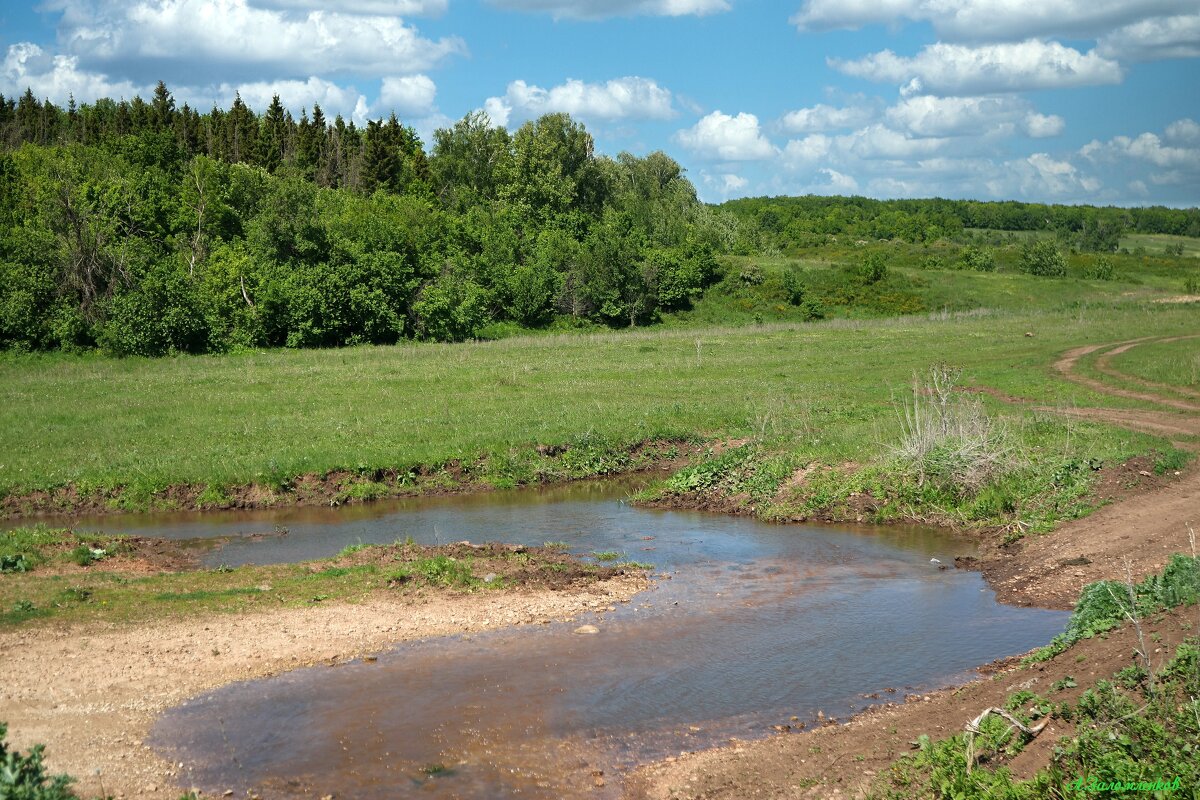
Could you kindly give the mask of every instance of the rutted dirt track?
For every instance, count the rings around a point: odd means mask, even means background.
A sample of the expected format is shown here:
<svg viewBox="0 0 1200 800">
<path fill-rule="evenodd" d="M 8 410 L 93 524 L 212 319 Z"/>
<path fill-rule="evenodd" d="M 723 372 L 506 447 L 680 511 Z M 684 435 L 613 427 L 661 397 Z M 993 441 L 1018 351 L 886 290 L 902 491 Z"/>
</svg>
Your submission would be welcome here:
<svg viewBox="0 0 1200 800">
<path fill-rule="evenodd" d="M 984 707 L 1003 704 L 1005 696 L 1020 687 L 1045 692 L 1047 685 L 1071 672 L 1082 688 L 1128 664 L 1134 643 L 1132 631 L 1124 630 L 1108 639 L 1083 640 L 1065 656 L 1028 671 L 1002 673 L 957 689 L 945 690 L 867 711 L 844 725 L 829 726 L 801 735 L 784 735 L 691 754 L 640 769 L 628 786 L 627 796 L 641 800 L 742 800 L 746 798 L 861 797 L 881 770 L 910 750 L 909 742 L 924 732 L 938 739 L 958 731 Z M 1070 609 L 1083 586 L 1098 579 L 1124 577 L 1127 562 L 1135 578 L 1160 570 L 1171 553 L 1189 551 L 1188 525 L 1200 532 L 1200 469 L 1193 467 L 1175 480 L 1156 481 L 1157 487 L 1119 500 L 1086 518 L 1066 524 L 1048 536 L 1025 537 L 1017 547 L 987 547 L 978 565 L 1004 602 Z M 1158 339 L 1077 347 L 1062 356 L 1053 367 L 1062 377 L 1106 395 L 1152 403 L 1157 409 L 1075 408 L 1064 412 L 1170 437 L 1200 436 L 1200 405 L 1161 393 L 1170 390 L 1120 373 L 1105 358 Z M 1044 746 L 1032 747 L 1013 766 L 1016 775 L 1029 775 L 1045 764 L 1050 755 L 1049 744 L 1070 731 L 1049 729 Z M 1099 352 L 1097 371 L 1123 383 L 1118 387 L 1079 373 L 1079 360 Z M 1162 627 L 1163 652 L 1181 637 L 1181 614 L 1170 614 Z M 1149 471 L 1133 463 L 1133 477 L 1149 477 Z M 1195 631 L 1194 608 L 1188 621 L 1183 630 Z M 1086 656 L 1086 669 L 1076 661 L 1076 655 Z M 1179 445 L 1196 449 L 1196 442 L 1181 441 Z M 1132 382 L 1141 389 L 1124 388 Z"/>
</svg>

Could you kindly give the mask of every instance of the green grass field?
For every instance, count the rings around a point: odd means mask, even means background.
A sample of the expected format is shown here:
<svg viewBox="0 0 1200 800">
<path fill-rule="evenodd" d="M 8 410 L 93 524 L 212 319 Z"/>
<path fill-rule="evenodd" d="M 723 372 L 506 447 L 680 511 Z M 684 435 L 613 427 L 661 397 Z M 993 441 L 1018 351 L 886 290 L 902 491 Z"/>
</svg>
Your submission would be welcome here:
<svg viewBox="0 0 1200 800">
<path fill-rule="evenodd" d="M 1077 344 L 1129 338 L 1129 333 L 1175 335 L 1194 331 L 1196 311 L 1187 307 L 1127 305 L 1068 313 L 990 314 L 697 330 L 663 330 L 513 339 L 487 343 L 267 352 L 236 356 L 109 360 L 97 357 L 43 356 L 9 357 L 0 366 L 0 492 L 27 492 L 72 482 L 84 489 L 129 484 L 153 489 L 180 482 L 222 485 L 276 482 L 298 474 L 430 464 L 585 438 L 624 443 L 667 436 L 736 437 L 752 435 L 789 438 L 815 457 L 831 460 L 864 460 L 894 433 L 897 407 L 915 373 L 942 361 L 963 367 L 965 383 L 990 386 L 1049 405 L 1114 403 L 1052 376 L 1048 366 L 1058 352 Z"/>
<path fill-rule="evenodd" d="M 1111 365 L 1120 372 L 1148 381 L 1193 390 L 1200 390 L 1200 339 L 1187 339 L 1171 342 L 1150 342 L 1111 358 Z"/>
</svg>

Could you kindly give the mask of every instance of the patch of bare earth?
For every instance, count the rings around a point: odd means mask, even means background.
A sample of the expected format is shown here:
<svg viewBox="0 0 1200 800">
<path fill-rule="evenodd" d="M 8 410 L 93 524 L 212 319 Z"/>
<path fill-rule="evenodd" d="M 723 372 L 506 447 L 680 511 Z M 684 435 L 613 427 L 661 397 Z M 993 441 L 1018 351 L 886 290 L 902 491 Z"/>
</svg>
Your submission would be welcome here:
<svg viewBox="0 0 1200 800">
<path fill-rule="evenodd" d="M 378 595 L 360 604 L 336 604 L 122 626 L 27 627 L 0 632 L 0 718 L 8 722 L 10 741 L 20 749 L 45 742 L 49 769 L 78 776 L 81 797 L 106 793 L 120 797 L 177 798 L 184 787 L 176 767 L 154 754 L 143 742 L 158 713 L 198 694 L 238 680 L 260 678 L 305 666 L 335 664 L 385 650 L 397 642 L 518 625 L 533 625 L 571 619 L 626 601 L 648 584 L 644 576 L 623 574 L 596 583 L 564 589 L 486 591 L 470 594 L 443 593 Z"/>
<path fill-rule="evenodd" d="M 863 796 L 895 760 L 912 751 L 912 742 L 924 733 L 937 740 L 957 733 L 986 707 L 1003 706 L 1009 695 L 1024 688 L 1054 700 L 1075 700 L 1088 687 L 1130 665 L 1139 640 L 1129 626 L 1107 637 L 1084 640 L 1050 661 L 1022 669 L 1009 664 L 965 686 L 905 697 L 902 702 L 876 706 L 839 725 L 831 725 L 799 734 L 785 734 L 758 741 L 737 741 L 718 749 L 691 753 L 641 768 L 627 781 L 626 796 L 630 800 L 733 800 L 785 798 L 850 798 Z M 1144 634 L 1161 636 L 1150 656 L 1155 669 L 1167 661 L 1180 641 L 1195 634 L 1196 608 L 1164 614 L 1160 620 L 1143 624 Z M 1056 740 L 1073 732 L 1069 724 L 1054 718 L 1029 747 L 1008 764 L 1017 777 L 1029 777 L 1048 764 Z M 1054 692 L 1051 685 L 1070 676 L 1079 686 Z"/>
</svg>

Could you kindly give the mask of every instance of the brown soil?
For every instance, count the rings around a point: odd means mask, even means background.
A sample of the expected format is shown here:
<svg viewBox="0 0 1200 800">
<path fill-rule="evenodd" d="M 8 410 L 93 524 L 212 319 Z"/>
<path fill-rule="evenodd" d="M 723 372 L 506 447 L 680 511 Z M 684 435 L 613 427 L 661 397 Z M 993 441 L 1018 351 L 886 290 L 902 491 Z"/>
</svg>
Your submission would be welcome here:
<svg viewBox="0 0 1200 800">
<path fill-rule="evenodd" d="M 73 544 L 63 544 L 56 547 L 59 558 L 50 553 L 49 563 L 37 566 L 37 574 L 66 575 L 100 571 L 127 574 L 148 574 L 185 571 L 197 568 L 202 546 L 186 546 L 179 541 L 153 537 L 123 536 L 118 539 L 119 547 L 112 548 L 112 538 L 102 537 L 93 541 L 83 537 L 82 543 L 98 548 L 116 550 L 100 561 L 84 567 L 66 559 L 66 554 L 73 548 Z"/>
<path fill-rule="evenodd" d="M 867 710 L 843 725 L 832 725 L 800 735 L 786 735 L 690 754 L 641 768 L 629 782 L 626 796 L 640 800 L 861 797 L 893 761 L 910 750 L 910 743 L 923 733 L 939 739 L 958 731 L 986 707 L 1001 705 L 1009 694 L 1024 687 L 1047 694 L 1050 684 L 1069 675 L 1076 679 L 1080 688 L 1061 692 L 1068 699 L 1129 664 L 1136 640 L 1128 628 L 1106 638 L 1082 641 L 1052 661 L 1024 670 L 1002 667 L 992 678 Z M 1104 468 L 1095 487 L 1097 499 L 1111 502 L 1087 518 L 1066 523 L 1049 535 L 1027 535 L 1014 544 L 986 543 L 979 558 L 960 560 L 959 566 L 980 569 L 1004 603 L 1071 609 L 1084 585 L 1102 579 L 1139 578 L 1160 570 L 1171 553 L 1190 551 L 1189 528 L 1200 529 L 1200 469 L 1160 477 L 1148 458 Z M 1154 403 L 1162 409 L 1045 409 L 1172 437 L 1200 435 L 1200 406 L 1147 391 L 1137 392 L 1077 374 L 1078 359 L 1106 348 L 1124 347 L 1152 340 L 1074 348 L 1053 365 L 1059 375 L 1104 394 Z M 1071 731 L 1057 720 L 1011 765 L 1018 777 L 1031 775 L 1047 763 L 1055 740 Z M 1151 628 L 1163 637 L 1152 658 L 1164 662 L 1173 646 L 1200 621 L 1196 608 L 1171 613 Z M 989 389 L 976 389 L 1010 402 L 1026 402 Z"/>
<path fill-rule="evenodd" d="M 176 484 L 155 493 L 144 501 L 126 502 L 127 491 L 120 487 L 82 493 L 73 483 L 52 489 L 0 496 L 0 518 L 18 518 L 54 514 L 91 515 L 127 512 L 131 510 L 207 510 L 250 509 L 287 506 L 334 506 L 364 503 L 376 498 L 476 493 L 493 490 L 494 486 L 476 477 L 485 472 L 486 462 L 482 458 L 472 464 L 454 460 L 438 465 L 420 465 L 407 470 L 385 469 L 365 474 L 343 470 L 297 476 L 276 487 L 253 484 L 225 487 L 219 500 L 206 497 L 207 484 Z M 622 454 L 627 458 L 625 472 L 676 469 L 703 450 L 704 446 L 682 441 L 653 440 L 635 444 Z M 539 445 L 535 449 L 543 458 L 554 459 L 569 451 L 568 445 Z M 572 479 L 555 477 L 551 464 L 540 485 L 568 482 Z M 370 497 L 364 497 L 355 491 L 356 487 L 370 489 Z"/>
<path fill-rule="evenodd" d="M 375 596 L 360 605 L 338 604 L 192 619 L 158 621 L 132 626 L 29 627 L 0 631 L 0 717 L 8 722 L 10 742 L 23 750 L 35 743 L 46 743 L 48 768 L 78 776 L 81 797 L 106 793 L 121 797 L 179 798 L 177 770 L 142 743 L 158 713 L 202 692 L 236 681 L 263 677 L 304 666 L 334 664 L 381 651 L 401 641 L 577 618 L 626 601 L 648 583 L 642 575 L 620 575 L 607 580 L 564 590 L 547 589 L 451 594 L 429 590 Z"/>
<path fill-rule="evenodd" d="M 1023 669 L 1010 664 L 964 686 L 904 697 L 902 701 L 873 707 L 841 725 L 831 724 L 800 734 L 785 734 L 758 741 L 736 741 L 723 748 L 686 754 L 639 769 L 626 784 L 626 797 L 633 800 L 743 800 L 749 798 L 805 798 L 861 797 L 887 770 L 894 761 L 912 751 L 912 742 L 924 733 L 937 740 L 961 731 L 967 723 L 987 707 L 1002 706 L 1011 693 L 1027 688 L 1055 701 L 1074 700 L 1089 686 L 1131 664 L 1137 637 L 1130 627 L 1101 638 L 1085 640 L 1050 661 Z M 1165 662 L 1181 640 L 1194 634 L 1199 619 L 1195 607 L 1182 611 L 1177 610 L 1143 626 L 1146 636 L 1160 635 L 1151 655 L 1155 667 Z M 1055 741 L 1072 733 L 1069 724 L 1054 719 L 1036 740 L 1008 765 L 1018 777 L 1028 777 L 1049 763 Z M 1051 685 L 1069 676 L 1075 679 L 1078 687 L 1053 691 Z"/>
</svg>

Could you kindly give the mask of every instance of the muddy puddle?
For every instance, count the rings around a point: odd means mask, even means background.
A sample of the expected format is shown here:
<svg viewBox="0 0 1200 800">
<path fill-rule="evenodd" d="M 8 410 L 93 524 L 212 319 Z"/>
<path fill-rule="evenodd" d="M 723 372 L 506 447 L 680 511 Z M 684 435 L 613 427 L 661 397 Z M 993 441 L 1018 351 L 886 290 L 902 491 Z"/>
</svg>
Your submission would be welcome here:
<svg viewBox="0 0 1200 800">
<path fill-rule="evenodd" d="M 614 552 L 655 566 L 656 587 L 611 611 L 605 605 L 575 622 L 402 644 L 373 660 L 299 670 L 275 678 L 234 684 L 195 699 L 163 716 L 150 741 L 169 760 L 183 763 L 181 782 L 218 794 L 358 798 L 543 798 L 619 796 L 622 772 L 635 764 L 741 738 L 772 735 L 776 725 L 817 725 L 817 714 L 841 717 L 867 705 L 969 678 L 974 666 L 1042 644 L 1064 628 L 1066 613 L 1000 606 L 978 573 L 943 568 L 968 547 L 937 532 L 914 528 L 847 528 L 767 525 L 740 518 L 634 509 L 622 501 L 631 486 L 617 483 L 325 510 L 308 509 L 190 517 L 102 518 L 95 527 L 178 538 L 229 537 L 227 544 L 206 556 L 214 564 L 260 563 L 329 556 L 348 544 L 392 541 L 410 536 L 418 542 L 494 541 L 536 544 L 559 540 L 579 554 Z M 599 628 L 594 635 L 573 633 L 583 623 Z"/>
</svg>

